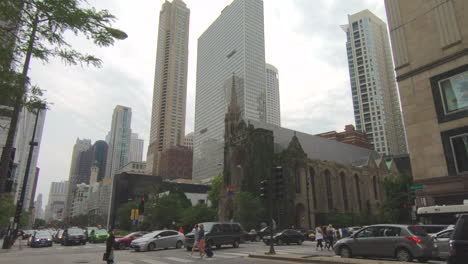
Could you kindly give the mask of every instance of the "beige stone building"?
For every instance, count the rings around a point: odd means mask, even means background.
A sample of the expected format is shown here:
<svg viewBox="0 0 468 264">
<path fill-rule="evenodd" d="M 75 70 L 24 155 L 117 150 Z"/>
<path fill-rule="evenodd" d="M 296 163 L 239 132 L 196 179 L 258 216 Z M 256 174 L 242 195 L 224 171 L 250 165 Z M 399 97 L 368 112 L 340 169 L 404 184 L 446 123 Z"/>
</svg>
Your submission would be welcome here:
<svg viewBox="0 0 468 264">
<path fill-rule="evenodd" d="M 414 179 L 416 184 L 423 184 L 425 188 L 417 192 L 417 206 L 440 204 L 461 204 L 464 199 L 468 199 L 468 9 L 468 2 L 464 0 L 385 0 L 386 5 L 398 83 Z"/>
<path fill-rule="evenodd" d="M 158 167 L 160 153 L 167 148 L 174 146 L 183 145 L 185 133 L 185 125 L 187 86 L 188 52 L 189 20 L 190 11 L 182 0 L 174 0 L 171 2 L 166 1 L 162 6 L 160 13 L 157 50 L 156 61 L 152 110 L 150 137 L 147 158 L 147 172 L 154 175 L 160 175 Z"/>
</svg>

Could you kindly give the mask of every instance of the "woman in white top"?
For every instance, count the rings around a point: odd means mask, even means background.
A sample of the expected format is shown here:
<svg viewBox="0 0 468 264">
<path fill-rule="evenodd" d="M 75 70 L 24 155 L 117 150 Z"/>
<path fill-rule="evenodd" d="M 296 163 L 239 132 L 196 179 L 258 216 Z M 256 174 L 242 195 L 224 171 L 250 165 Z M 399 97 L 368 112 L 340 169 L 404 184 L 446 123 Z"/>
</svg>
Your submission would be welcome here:
<svg viewBox="0 0 468 264">
<path fill-rule="evenodd" d="M 320 226 L 315 229 L 315 238 L 317 243 L 316 245 L 316 249 L 317 251 L 320 246 L 320 248 L 323 252 L 323 241 L 324 237 L 322 228 Z"/>
<path fill-rule="evenodd" d="M 199 237 L 199 229 L 198 224 L 196 224 L 193 229 L 192 232 L 194 235 L 194 241 L 191 254 L 189 255 L 192 256 L 194 252 L 196 247 L 198 247 Z"/>
</svg>

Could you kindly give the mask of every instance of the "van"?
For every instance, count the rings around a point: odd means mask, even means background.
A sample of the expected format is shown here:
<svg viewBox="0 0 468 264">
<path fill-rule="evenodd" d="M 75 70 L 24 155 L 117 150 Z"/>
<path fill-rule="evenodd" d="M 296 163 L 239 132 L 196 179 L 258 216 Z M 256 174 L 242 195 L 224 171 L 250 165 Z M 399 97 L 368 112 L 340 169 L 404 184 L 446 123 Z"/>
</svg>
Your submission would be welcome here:
<svg viewBox="0 0 468 264">
<path fill-rule="evenodd" d="M 214 246 L 219 249 L 223 245 L 231 245 L 235 248 L 238 248 L 241 241 L 244 235 L 244 231 L 239 223 L 227 222 L 207 222 L 203 223 L 205 234 L 205 239 L 207 247 L 212 247 Z M 187 251 L 191 251 L 193 247 L 194 241 L 194 234 L 195 233 L 191 232 L 185 235 L 185 246 Z"/>
<path fill-rule="evenodd" d="M 466 264 L 468 259 L 468 214 L 463 214 L 459 216 L 459 217 L 450 238 L 449 245 L 449 256 L 447 260 L 447 264 Z"/>
</svg>

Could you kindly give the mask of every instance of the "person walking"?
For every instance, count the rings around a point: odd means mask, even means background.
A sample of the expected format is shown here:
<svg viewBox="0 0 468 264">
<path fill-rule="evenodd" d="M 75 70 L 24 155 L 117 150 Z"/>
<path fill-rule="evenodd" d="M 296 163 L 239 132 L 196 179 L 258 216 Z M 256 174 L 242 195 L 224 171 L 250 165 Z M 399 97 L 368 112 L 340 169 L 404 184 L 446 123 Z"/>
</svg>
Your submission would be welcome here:
<svg viewBox="0 0 468 264">
<path fill-rule="evenodd" d="M 323 252 L 323 238 L 324 238 L 322 229 L 319 225 L 318 227 L 316 227 L 315 231 L 316 247 L 316 251 L 318 251 L 319 246 L 320 248 Z"/>
<path fill-rule="evenodd" d="M 199 227 L 199 237 L 198 246 L 200 253 L 200 258 L 202 259 L 204 257 L 205 253 L 205 235 L 204 228 L 203 224 L 200 224 Z"/>
<path fill-rule="evenodd" d="M 194 241 L 192 249 L 190 256 L 191 257 L 192 257 L 196 247 L 197 248 L 198 248 L 199 234 L 199 228 L 198 224 L 196 224 L 193 229 L 192 232 L 194 235 Z"/>
<path fill-rule="evenodd" d="M 184 230 L 182 226 L 180 226 L 179 231 L 180 233 L 184 234 Z"/>
<path fill-rule="evenodd" d="M 105 261 L 107 261 L 107 264 L 111 264 L 114 263 L 114 247 L 115 239 L 114 232 L 112 229 L 108 231 L 109 235 L 106 241 L 106 250 L 104 258 Z"/>
<path fill-rule="evenodd" d="M 333 226 L 330 223 L 326 229 L 326 233 L 327 241 L 326 246 L 328 250 L 330 250 L 334 248 L 334 238 L 335 234 Z"/>
</svg>

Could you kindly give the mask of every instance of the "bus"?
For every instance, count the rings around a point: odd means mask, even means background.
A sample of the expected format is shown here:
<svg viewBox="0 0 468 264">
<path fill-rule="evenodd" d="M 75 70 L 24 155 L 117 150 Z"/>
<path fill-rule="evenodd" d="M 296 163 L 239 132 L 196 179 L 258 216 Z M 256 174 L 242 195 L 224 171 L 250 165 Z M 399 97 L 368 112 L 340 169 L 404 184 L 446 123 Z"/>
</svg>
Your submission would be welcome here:
<svg viewBox="0 0 468 264">
<path fill-rule="evenodd" d="M 463 205 L 439 205 L 423 207 L 418 208 L 417 211 L 418 221 L 424 224 L 439 224 L 452 225 L 456 223 L 457 218 L 459 214 L 468 213 L 468 201 L 465 200 Z"/>
</svg>

